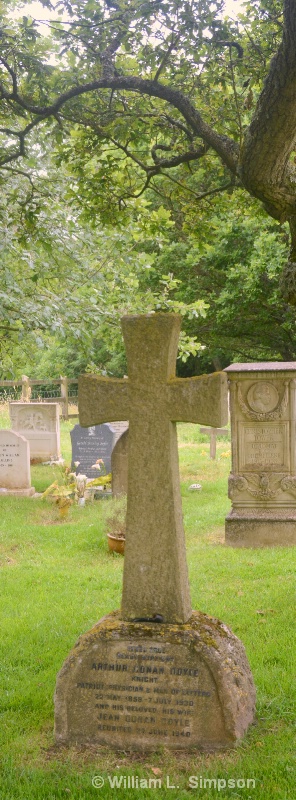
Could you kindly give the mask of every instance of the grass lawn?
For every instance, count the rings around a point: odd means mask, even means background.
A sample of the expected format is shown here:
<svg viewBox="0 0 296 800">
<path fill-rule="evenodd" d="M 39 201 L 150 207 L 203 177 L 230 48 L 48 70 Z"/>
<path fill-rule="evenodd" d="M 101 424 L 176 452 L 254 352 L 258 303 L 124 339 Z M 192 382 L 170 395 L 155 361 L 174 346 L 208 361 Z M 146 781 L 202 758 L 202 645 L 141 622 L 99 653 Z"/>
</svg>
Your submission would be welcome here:
<svg viewBox="0 0 296 800">
<path fill-rule="evenodd" d="M 257 690 L 257 719 L 240 746 L 223 754 L 178 753 L 162 750 L 145 755 L 113 752 L 106 748 L 56 748 L 53 737 L 53 697 L 56 675 L 79 635 L 88 629 L 105 614 L 120 606 L 123 557 L 107 553 L 105 516 L 113 500 L 102 499 L 83 508 L 72 506 L 66 519 L 61 520 L 56 505 L 41 499 L 5 497 L 0 498 L 1 664 L 1 781 L 0 800 L 48 800 L 105 798 L 177 798 L 243 798 L 295 800 L 295 548 L 273 548 L 262 550 L 237 550 L 224 547 L 224 519 L 228 509 L 227 480 L 230 464 L 229 442 L 222 437 L 218 442 L 216 462 L 209 460 L 209 439 L 199 434 L 197 425 L 179 425 L 181 487 L 193 607 L 222 619 L 244 643 L 251 666 Z M 58 467 L 32 466 L 32 483 L 39 492 L 60 476 Z M 62 424 L 62 453 L 69 464 L 71 448 L 69 432 L 76 420 Z M 4 408 L 0 415 L 0 426 L 8 427 L 8 415 Z M 189 491 L 190 483 L 202 483 L 202 491 Z M 122 784 L 114 789 L 114 778 Z M 101 788 L 97 775 L 105 780 Z"/>
</svg>

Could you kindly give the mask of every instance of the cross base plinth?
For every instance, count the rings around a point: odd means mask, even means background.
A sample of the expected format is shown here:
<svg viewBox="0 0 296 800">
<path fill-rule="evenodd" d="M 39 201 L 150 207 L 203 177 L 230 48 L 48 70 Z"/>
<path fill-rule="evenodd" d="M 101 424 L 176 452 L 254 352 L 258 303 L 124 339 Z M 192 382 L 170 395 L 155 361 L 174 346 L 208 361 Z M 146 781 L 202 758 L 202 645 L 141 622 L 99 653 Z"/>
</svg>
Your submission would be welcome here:
<svg viewBox="0 0 296 800">
<path fill-rule="evenodd" d="M 81 636 L 58 674 L 55 697 L 55 737 L 58 744 L 106 745 L 115 750 L 154 750 L 161 746 L 176 750 L 196 749 L 210 751 L 232 747 L 244 734 L 254 719 L 255 703 L 255 691 L 252 676 L 243 645 L 222 622 L 199 612 L 193 612 L 188 623 L 181 625 L 122 621 L 119 612 L 113 612 L 101 620 L 88 632 Z"/>
</svg>

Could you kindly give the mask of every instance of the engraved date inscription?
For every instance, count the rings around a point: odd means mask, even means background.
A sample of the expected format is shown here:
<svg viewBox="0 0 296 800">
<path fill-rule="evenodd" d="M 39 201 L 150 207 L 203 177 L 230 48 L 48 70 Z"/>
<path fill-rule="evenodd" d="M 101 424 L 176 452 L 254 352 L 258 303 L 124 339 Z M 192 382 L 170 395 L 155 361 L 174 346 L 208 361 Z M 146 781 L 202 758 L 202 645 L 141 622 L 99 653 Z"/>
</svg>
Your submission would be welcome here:
<svg viewBox="0 0 296 800">
<path fill-rule="evenodd" d="M 253 470 L 265 468 L 276 469 L 289 469 L 289 454 L 287 437 L 288 431 L 288 423 L 266 423 L 264 424 L 255 424 L 251 425 L 245 424 L 240 424 L 239 450 L 240 470 L 252 469 Z"/>
</svg>

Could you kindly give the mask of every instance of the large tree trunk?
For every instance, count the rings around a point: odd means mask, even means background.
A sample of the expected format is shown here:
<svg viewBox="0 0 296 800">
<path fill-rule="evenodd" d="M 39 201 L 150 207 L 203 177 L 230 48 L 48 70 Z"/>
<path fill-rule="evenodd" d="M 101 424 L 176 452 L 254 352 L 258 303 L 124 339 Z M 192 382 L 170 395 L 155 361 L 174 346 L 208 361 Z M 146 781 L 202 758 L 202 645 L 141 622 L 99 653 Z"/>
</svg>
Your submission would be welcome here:
<svg viewBox="0 0 296 800">
<path fill-rule="evenodd" d="M 291 260 L 296 262 L 296 171 L 293 153 L 296 141 L 296 7 L 295 0 L 284 0 L 284 25 L 283 38 L 278 51 L 272 62 L 250 126 L 247 132 L 241 156 L 240 169 L 241 180 L 246 189 L 263 202 L 269 214 L 282 222 L 288 220 L 290 224 L 292 243 Z"/>
</svg>

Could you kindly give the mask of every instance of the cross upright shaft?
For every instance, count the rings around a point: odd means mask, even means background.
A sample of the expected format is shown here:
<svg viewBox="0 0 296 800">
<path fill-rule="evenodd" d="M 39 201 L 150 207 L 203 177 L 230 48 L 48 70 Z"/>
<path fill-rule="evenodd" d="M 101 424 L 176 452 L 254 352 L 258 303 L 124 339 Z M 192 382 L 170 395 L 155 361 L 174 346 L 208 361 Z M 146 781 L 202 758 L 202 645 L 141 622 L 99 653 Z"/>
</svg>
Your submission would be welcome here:
<svg viewBox="0 0 296 800">
<path fill-rule="evenodd" d="M 226 376 L 222 373 L 180 380 L 174 376 L 181 319 L 175 314 L 160 314 L 123 317 L 122 324 L 128 364 L 128 379 L 111 379 L 94 376 L 82 376 L 79 380 L 79 412 L 81 425 L 86 426 L 123 419 L 129 419 L 127 524 L 122 604 L 122 616 L 126 619 L 162 617 L 164 622 L 183 623 L 189 619 L 191 612 L 179 479 L 176 421 L 198 422 L 216 427 L 227 422 L 227 393 Z"/>
</svg>

